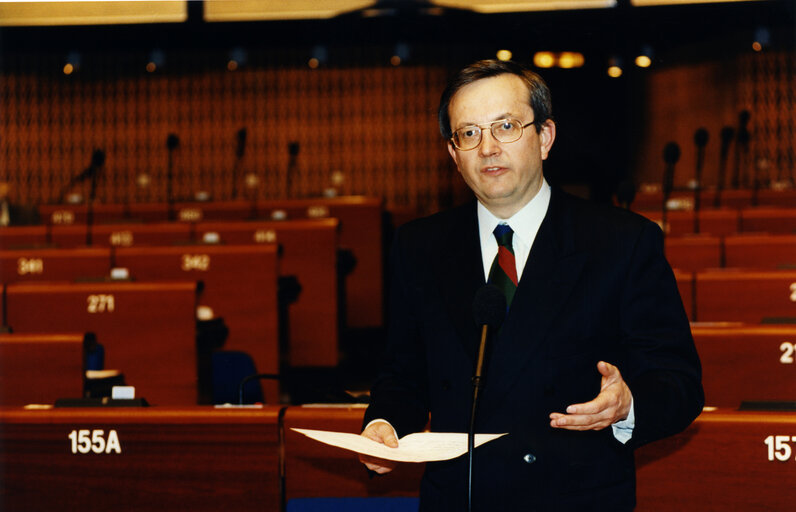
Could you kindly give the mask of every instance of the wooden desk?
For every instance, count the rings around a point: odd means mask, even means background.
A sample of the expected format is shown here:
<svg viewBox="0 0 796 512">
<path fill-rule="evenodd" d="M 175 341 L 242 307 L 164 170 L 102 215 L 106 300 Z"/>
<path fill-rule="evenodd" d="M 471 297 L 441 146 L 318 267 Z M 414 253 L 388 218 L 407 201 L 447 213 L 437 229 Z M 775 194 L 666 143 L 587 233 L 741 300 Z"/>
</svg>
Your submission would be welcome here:
<svg viewBox="0 0 796 512">
<path fill-rule="evenodd" d="M 738 269 L 715 270 L 696 273 L 696 320 L 701 322 L 728 321 L 750 323 L 759 323 L 766 318 L 796 318 L 796 271 L 751 271 Z"/>
<path fill-rule="evenodd" d="M 101 248 L 82 248 L 80 249 L 37 249 L 0 251 L 0 279 L 5 283 L 40 281 L 69 281 L 90 278 L 103 278 L 109 276 L 111 265 L 110 250 Z"/>
<path fill-rule="evenodd" d="M 289 334 L 289 363 L 293 366 L 336 366 L 339 361 L 338 332 L 338 286 L 337 259 L 338 219 L 321 219 L 263 222 L 231 222 L 199 223 L 195 226 L 197 239 L 202 240 L 205 236 L 215 233 L 222 244 L 278 244 L 280 248 L 280 276 L 296 276 L 301 286 L 301 292 L 296 302 L 290 305 L 288 322 Z"/>
<path fill-rule="evenodd" d="M 105 368 L 122 370 L 128 384 L 136 387 L 136 394 L 156 405 L 189 405 L 197 403 L 197 368 L 195 330 L 196 284 L 192 282 L 146 283 L 121 282 L 117 283 L 21 283 L 6 285 L 6 308 L 8 325 L 17 333 L 95 332 L 98 342 L 105 346 Z"/>
<path fill-rule="evenodd" d="M 721 238 L 708 235 L 686 235 L 684 236 L 670 236 L 665 239 L 665 251 L 666 257 L 672 267 L 683 271 L 694 272 L 708 268 L 722 267 L 722 249 Z"/>
<path fill-rule="evenodd" d="M 796 202 L 788 208 L 771 208 L 765 207 L 745 209 L 741 211 L 741 216 L 740 220 L 743 232 L 762 232 L 771 233 L 792 234 L 796 233 Z"/>
<path fill-rule="evenodd" d="M 776 190 L 764 189 L 757 192 L 757 205 L 765 206 L 792 207 L 796 202 L 796 189 Z M 753 189 L 724 189 L 721 194 L 721 207 L 732 208 L 738 209 L 751 207 L 753 202 Z M 655 210 L 661 207 L 663 193 L 659 190 L 654 192 L 638 192 L 632 205 L 634 209 L 645 210 Z M 691 209 L 693 208 L 694 198 L 693 191 L 681 191 L 673 191 L 670 198 Z M 715 189 L 702 190 L 700 196 L 702 209 L 709 209 L 713 208 L 716 193 Z"/>
<path fill-rule="evenodd" d="M 0 406 L 22 406 L 28 404 L 52 404 L 58 398 L 74 398 L 81 397 L 83 393 L 84 353 L 84 334 L 0 334 Z"/>
<path fill-rule="evenodd" d="M 243 246 L 193 245 L 176 247 L 120 248 L 115 251 L 115 260 L 118 267 L 128 268 L 132 279 L 148 281 L 179 280 L 203 281 L 204 289 L 200 297 L 200 303 L 212 308 L 216 317 L 222 317 L 229 328 L 229 336 L 224 349 L 246 351 L 253 359 L 259 372 L 279 374 L 279 360 L 277 310 L 277 248 L 275 244 Z M 276 402 L 278 394 L 278 384 L 273 381 L 264 381 L 263 386 L 266 391 L 266 400 Z"/>
<path fill-rule="evenodd" d="M 383 326 L 383 251 L 382 200 L 377 198 L 354 196 L 344 197 L 262 201 L 258 203 L 258 214 L 264 218 L 272 218 L 278 214 L 284 214 L 288 219 L 299 218 L 322 218 L 333 217 L 340 220 L 339 244 L 342 248 L 351 250 L 356 260 L 356 266 L 346 280 L 346 326 L 356 328 L 379 327 Z"/>
<path fill-rule="evenodd" d="M 743 325 L 727 325 L 707 326 L 693 324 L 692 332 L 702 364 L 706 404 L 712 406 L 738 408 L 743 400 L 796 400 L 796 325 L 761 326 Z"/>
<path fill-rule="evenodd" d="M 25 249 L 38 246 L 44 246 L 46 243 L 46 226 L 7 226 L 5 227 L 0 227 L 0 250 L 8 250 Z"/>
<path fill-rule="evenodd" d="M 724 241 L 726 267 L 765 268 L 796 268 L 796 234 L 790 235 L 785 234 L 777 235 L 744 234 L 735 236 L 727 236 Z"/>
<path fill-rule="evenodd" d="M 99 408 L 28 411 L 20 409 L 0 409 L 0 469 L 3 484 L 0 488 L 0 509 L 9 511 L 48 512 L 55 510 L 87 512 L 126 511 L 260 511 L 267 512 L 280 510 L 278 408 L 231 410 L 204 408 L 169 409 L 152 408 Z M 84 447 L 99 448 L 106 445 L 99 453 L 80 453 Z M 94 444 L 80 442 L 83 436 L 94 437 Z M 119 441 L 116 445 L 111 443 L 112 437 Z"/>
<path fill-rule="evenodd" d="M 714 412 L 705 412 L 684 433 L 648 445 L 636 451 L 638 512 L 670 511 L 781 511 L 792 510 L 796 494 L 796 488 L 793 484 L 796 474 L 796 413 L 739 412 L 727 410 L 719 410 Z M 785 443 L 790 449 L 788 460 L 781 461 L 776 458 L 776 436 L 788 436 Z M 784 455 L 784 448 L 778 452 Z"/>
<path fill-rule="evenodd" d="M 192 225 L 183 223 L 164 223 L 141 224 L 95 224 L 92 228 L 92 245 L 98 247 L 119 247 L 169 245 L 188 243 L 193 238 Z M 84 246 L 86 241 L 86 226 L 81 224 L 63 226 L 53 226 L 51 237 L 53 244 L 60 248 Z"/>
<path fill-rule="evenodd" d="M 716 210 L 703 210 L 699 212 L 700 226 L 699 233 L 717 236 L 724 236 L 739 232 L 739 211 L 729 209 L 718 209 Z M 667 222 L 669 226 L 667 230 L 667 236 L 677 236 L 694 233 L 694 212 L 677 210 L 667 212 Z M 638 213 L 660 224 L 662 217 L 660 210 L 649 210 L 645 211 L 638 211 Z"/>
<path fill-rule="evenodd" d="M 424 464 L 401 464 L 385 478 L 369 478 L 366 469 L 355 453 L 320 443 L 289 429 L 294 428 L 317 429 L 357 433 L 361 431 L 364 408 L 354 407 L 289 407 L 284 416 L 285 486 L 286 499 L 317 497 L 356 497 L 417 496 Z"/>
</svg>

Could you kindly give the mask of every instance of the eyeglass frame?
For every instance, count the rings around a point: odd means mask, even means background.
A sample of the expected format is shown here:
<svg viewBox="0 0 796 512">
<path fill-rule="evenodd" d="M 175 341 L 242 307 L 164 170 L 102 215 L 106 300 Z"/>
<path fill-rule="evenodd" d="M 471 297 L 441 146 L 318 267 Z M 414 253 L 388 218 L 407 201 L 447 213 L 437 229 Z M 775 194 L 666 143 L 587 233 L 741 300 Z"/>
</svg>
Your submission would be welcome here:
<svg viewBox="0 0 796 512">
<path fill-rule="evenodd" d="M 532 125 L 537 125 L 542 124 L 535 120 L 530 122 L 521 126 L 521 131 L 518 137 L 511 141 L 499 141 L 492 132 L 492 127 L 499 123 L 512 120 L 521 123 L 518 119 L 509 117 L 486 123 L 480 124 L 468 125 L 453 131 L 453 135 L 449 139 L 455 148 L 461 151 L 470 151 L 479 147 L 483 140 L 483 127 L 488 126 L 490 133 L 495 140 L 502 143 L 512 143 L 517 141 L 523 136 L 525 128 L 526 128 Z M 474 127 L 478 128 L 480 134 L 478 143 L 471 148 L 463 149 L 458 146 L 454 140 L 457 132 L 470 127 Z"/>
</svg>

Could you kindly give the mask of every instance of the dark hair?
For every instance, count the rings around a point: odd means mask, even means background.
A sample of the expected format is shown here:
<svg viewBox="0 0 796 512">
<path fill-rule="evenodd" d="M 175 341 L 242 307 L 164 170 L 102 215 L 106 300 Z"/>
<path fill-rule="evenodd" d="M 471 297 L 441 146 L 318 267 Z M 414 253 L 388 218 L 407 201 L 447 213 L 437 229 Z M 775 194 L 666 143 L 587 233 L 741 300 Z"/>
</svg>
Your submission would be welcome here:
<svg viewBox="0 0 796 512">
<path fill-rule="evenodd" d="M 441 96 L 438 112 L 438 117 L 440 132 L 445 139 L 449 139 L 452 135 L 449 113 L 449 104 L 452 97 L 463 87 L 476 81 L 504 74 L 511 74 L 520 77 L 529 89 L 529 103 L 534 113 L 534 124 L 538 133 L 545 121 L 552 118 L 552 107 L 550 90 L 541 76 L 522 65 L 511 61 L 487 60 L 482 60 L 468 66 L 459 71 L 448 84 Z"/>
</svg>

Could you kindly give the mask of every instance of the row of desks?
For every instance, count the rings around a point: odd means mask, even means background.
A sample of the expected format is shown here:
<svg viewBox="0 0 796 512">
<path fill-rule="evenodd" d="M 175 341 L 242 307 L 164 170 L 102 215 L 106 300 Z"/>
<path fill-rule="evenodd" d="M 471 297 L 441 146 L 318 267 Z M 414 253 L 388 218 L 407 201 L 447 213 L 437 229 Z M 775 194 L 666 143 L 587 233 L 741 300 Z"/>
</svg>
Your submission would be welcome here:
<svg viewBox="0 0 796 512">
<path fill-rule="evenodd" d="M 700 272 L 685 272 L 675 271 L 675 275 L 682 300 L 689 320 L 701 322 L 741 322 L 755 324 L 763 322 L 786 323 L 796 323 L 796 270 L 753 270 L 729 268 L 727 269 L 710 269 Z"/>
<path fill-rule="evenodd" d="M 796 203 L 796 188 L 780 189 L 760 189 L 756 191 L 752 189 L 725 189 L 720 192 L 720 206 L 725 208 L 738 209 L 749 208 L 754 206 L 767 207 L 793 207 Z M 653 210 L 661 208 L 663 198 L 661 189 L 647 191 L 643 190 L 637 193 L 632 204 L 633 208 L 639 210 Z M 679 190 L 670 193 L 669 208 L 676 210 L 693 210 L 695 199 L 694 190 Z M 714 208 L 717 193 L 716 189 L 703 189 L 699 196 L 701 209 L 710 209 Z"/>
<path fill-rule="evenodd" d="M 791 205 L 787 207 L 762 207 L 737 210 L 729 209 L 703 210 L 697 213 L 690 211 L 667 211 L 667 225 L 664 230 L 669 235 L 681 235 L 695 233 L 703 233 L 718 236 L 724 236 L 739 233 L 750 233 L 791 234 L 796 232 L 796 209 Z M 650 210 L 638 210 L 638 213 L 660 224 L 662 223 L 662 214 L 660 208 Z M 698 220 L 698 229 L 695 223 L 695 216 Z"/>
<path fill-rule="evenodd" d="M 744 401 L 788 401 L 796 397 L 796 325 L 750 325 L 726 323 L 722 324 L 692 324 L 692 331 L 697 350 L 701 357 L 706 403 L 710 406 L 737 408 Z M 191 338 L 178 329 L 179 321 L 169 320 L 175 325 L 165 338 L 154 332 L 146 332 L 124 319 L 119 326 L 99 331 L 107 341 L 108 363 L 111 368 L 123 368 L 129 383 L 136 386 L 138 395 L 157 405 L 189 405 L 196 402 L 196 358 Z M 53 403 L 57 398 L 76 398 L 81 396 L 83 383 L 82 378 L 83 334 L 0 334 L 0 406 Z M 166 300 L 177 301 L 177 296 L 164 289 L 160 293 Z M 274 388 L 269 388 L 265 398 L 274 403 Z M 122 303 L 128 299 L 120 296 Z"/>
<path fill-rule="evenodd" d="M 775 269 L 796 269 L 796 234 L 767 235 L 763 234 L 743 234 L 726 236 L 698 235 L 673 236 L 665 238 L 665 250 L 666 256 L 672 267 L 683 271 L 694 272 L 710 268 L 732 267 L 738 268 Z"/>
<path fill-rule="evenodd" d="M 4 510 L 48 511 L 56 509 L 85 512 L 111 510 L 206 510 L 273 511 L 309 498 L 416 496 L 422 464 L 403 464 L 387 476 L 370 479 L 353 453 L 317 443 L 290 429 L 294 427 L 359 432 L 364 409 L 352 407 L 271 407 L 237 410 L 204 408 L 68 409 L 42 410 L 0 409 L 0 508 Z M 790 413 L 718 411 L 705 411 L 685 432 L 636 450 L 639 511 L 701 510 L 790 510 L 796 497 L 792 483 L 796 473 L 796 415 Z"/>
<path fill-rule="evenodd" d="M 216 226 L 194 225 L 201 223 L 257 221 L 267 220 L 280 222 L 297 220 L 334 218 L 340 220 L 338 245 L 350 251 L 357 263 L 346 279 L 346 324 L 351 327 L 378 327 L 382 325 L 383 208 L 381 199 L 361 196 L 279 200 L 251 202 L 240 201 L 176 203 L 171 206 L 164 203 L 98 204 L 92 206 L 93 226 L 92 244 L 125 245 L 125 240 L 137 243 L 158 244 L 157 240 L 193 241 L 202 240 L 205 232 L 217 230 Z M 41 205 L 39 209 L 41 219 L 47 225 L 40 227 L 47 242 L 66 247 L 86 243 L 85 226 L 88 212 L 87 205 Z M 131 228 L 119 229 L 119 224 L 137 225 L 166 222 L 173 221 L 184 226 L 162 227 L 160 232 L 142 230 L 137 237 Z M 0 238 L 8 236 L 7 232 L 0 231 Z M 71 229 L 59 229 L 71 225 L 79 225 Z M 148 242 L 138 238 L 150 235 Z"/>
</svg>

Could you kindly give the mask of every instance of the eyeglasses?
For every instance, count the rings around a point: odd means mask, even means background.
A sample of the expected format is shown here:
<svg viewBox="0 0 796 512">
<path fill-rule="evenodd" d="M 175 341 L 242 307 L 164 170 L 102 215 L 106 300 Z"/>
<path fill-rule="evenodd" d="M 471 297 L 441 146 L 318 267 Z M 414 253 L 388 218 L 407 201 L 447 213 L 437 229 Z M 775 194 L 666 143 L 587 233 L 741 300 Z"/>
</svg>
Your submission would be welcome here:
<svg viewBox="0 0 796 512">
<path fill-rule="evenodd" d="M 507 118 L 480 125 L 474 125 L 466 126 L 455 131 L 451 139 L 452 143 L 457 149 L 465 151 L 474 149 L 479 146 L 482 140 L 482 129 L 488 127 L 493 137 L 498 141 L 504 143 L 509 143 L 514 142 L 521 138 L 524 128 L 536 123 L 535 120 L 524 125 L 517 119 Z"/>
</svg>

